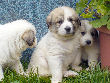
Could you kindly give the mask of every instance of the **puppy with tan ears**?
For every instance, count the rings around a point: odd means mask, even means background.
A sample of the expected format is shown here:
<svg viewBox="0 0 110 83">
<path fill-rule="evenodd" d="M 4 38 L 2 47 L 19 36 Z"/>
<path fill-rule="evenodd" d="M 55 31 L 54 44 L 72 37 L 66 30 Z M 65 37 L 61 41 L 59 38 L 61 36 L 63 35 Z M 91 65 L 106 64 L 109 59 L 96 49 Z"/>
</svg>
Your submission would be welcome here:
<svg viewBox="0 0 110 83">
<path fill-rule="evenodd" d="M 89 22 L 90 21 L 84 20 L 82 20 L 81 23 L 81 28 L 83 29 L 81 33 L 82 35 L 81 39 L 80 40 L 81 46 L 82 60 L 88 60 L 88 64 L 90 68 L 93 67 L 95 67 L 98 61 L 99 53 L 99 44 L 98 40 L 99 42 L 98 37 L 98 31 L 94 28 L 92 26 Z"/>
<path fill-rule="evenodd" d="M 64 7 L 59 7 L 53 10 L 47 17 L 47 24 L 49 29 L 48 33 L 44 36 L 38 44 L 37 47 L 34 52 L 31 58 L 29 66 L 27 71 L 28 73 L 31 72 L 37 73 L 41 76 L 47 76 L 51 75 L 52 76 L 51 83 L 57 83 L 62 82 L 62 77 L 64 76 L 66 77 L 71 76 L 75 76 L 79 74 L 71 70 L 68 70 L 68 66 L 74 61 L 77 54 L 78 50 L 80 46 L 80 41 L 79 43 L 80 37 L 80 22 L 77 14 L 72 8 L 63 6 Z"/>
<path fill-rule="evenodd" d="M 25 20 L 16 20 L 18 21 L 13 21 L 13 22 L 2 25 L 0 29 L 0 81 L 1 81 L 3 77 L 4 79 L 3 70 L 4 68 L 9 67 L 12 69 L 14 69 L 17 73 L 22 74 L 24 74 L 23 68 L 21 63 L 20 61 L 21 53 L 28 48 L 31 48 L 36 45 L 36 37 L 35 39 L 36 32 L 35 28 L 32 24 Z"/>
</svg>

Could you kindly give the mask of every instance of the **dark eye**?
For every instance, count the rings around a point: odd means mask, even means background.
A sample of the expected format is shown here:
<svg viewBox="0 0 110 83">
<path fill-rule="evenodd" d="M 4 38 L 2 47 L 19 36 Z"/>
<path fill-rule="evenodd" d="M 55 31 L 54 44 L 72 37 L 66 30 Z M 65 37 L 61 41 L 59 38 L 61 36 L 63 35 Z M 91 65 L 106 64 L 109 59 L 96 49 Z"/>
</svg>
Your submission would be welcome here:
<svg viewBox="0 0 110 83">
<path fill-rule="evenodd" d="M 82 35 L 85 35 L 85 32 L 81 32 Z"/>
<path fill-rule="evenodd" d="M 92 31 L 91 34 L 93 37 L 95 35 Z"/>
<path fill-rule="evenodd" d="M 71 18 L 69 18 L 69 21 L 72 22 L 74 20 Z"/>
<path fill-rule="evenodd" d="M 61 24 L 63 23 L 63 20 L 59 20 L 58 23 Z"/>
</svg>

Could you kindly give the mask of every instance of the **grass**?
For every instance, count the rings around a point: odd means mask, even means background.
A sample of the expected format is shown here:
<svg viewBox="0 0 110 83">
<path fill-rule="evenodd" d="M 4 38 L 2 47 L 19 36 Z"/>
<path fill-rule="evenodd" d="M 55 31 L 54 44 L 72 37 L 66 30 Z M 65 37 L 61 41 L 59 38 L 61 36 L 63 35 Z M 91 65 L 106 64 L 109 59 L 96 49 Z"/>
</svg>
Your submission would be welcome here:
<svg viewBox="0 0 110 83">
<path fill-rule="evenodd" d="M 79 71 L 79 76 L 75 77 L 73 77 L 63 78 L 63 83 L 110 83 L 110 72 L 107 70 L 102 70 L 98 64 L 97 66 L 94 70 L 86 71 L 85 69 L 80 72 Z M 40 77 L 36 75 L 32 75 L 32 73 L 29 77 L 21 76 L 23 75 L 19 75 L 14 71 L 13 71 L 8 68 L 7 68 L 4 73 L 5 78 L 4 79 L 1 83 L 50 83 L 50 78 L 52 77 Z"/>
</svg>

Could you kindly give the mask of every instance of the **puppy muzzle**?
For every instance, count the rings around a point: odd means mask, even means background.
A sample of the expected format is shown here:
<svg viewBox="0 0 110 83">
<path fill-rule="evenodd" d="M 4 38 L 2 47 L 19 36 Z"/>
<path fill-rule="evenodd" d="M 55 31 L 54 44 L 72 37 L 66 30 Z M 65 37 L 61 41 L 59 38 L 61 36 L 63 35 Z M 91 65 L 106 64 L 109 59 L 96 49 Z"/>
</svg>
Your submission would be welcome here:
<svg viewBox="0 0 110 83">
<path fill-rule="evenodd" d="M 91 45 L 92 41 L 91 43 L 91 40 L 87 40 L 86 43 L 87 45 Z"/>
<path fill-rule="evenodd" d="M 74 34 L 74 30 L 73 32 L 72 27 L 68 26 L 66 26 L 65 30 L 67 35 L 68 34 Z"/>
</svg>

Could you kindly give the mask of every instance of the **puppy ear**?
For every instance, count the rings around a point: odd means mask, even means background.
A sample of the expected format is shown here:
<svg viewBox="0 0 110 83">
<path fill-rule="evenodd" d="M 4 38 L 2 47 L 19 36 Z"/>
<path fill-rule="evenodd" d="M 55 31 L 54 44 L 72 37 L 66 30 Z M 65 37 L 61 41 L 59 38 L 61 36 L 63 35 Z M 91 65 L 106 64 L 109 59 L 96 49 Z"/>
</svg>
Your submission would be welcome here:
<svg viewBox="0 0 110 83">
<path fill-rule="evenodd" d="M 46 19 L 46 22 L 48 26 L 48 29 L 52 24 L 52 16 L 53 15 L 49 14 Z"/>
<path fill-rule="evenodd" d="M 82 26 L 81 25 L 81 22 L 79 18 L 77 20 L 78 25 Z"/>
<path fill-rule="evenodd" d="M 97 39 L 99 37 L 98 32 L 95 28 L 93 28 L 93 32 L 94 36 L 93 34 L 94 39 Z"/>
<path fill-rule="evenodd" d="M 27 30 L 27 32 L 26 30 L 22 36 L 22 39 L 30 46 L 32 46 L 35 41 L 35 35 L 34 31 L 30 30 Z"/>
<path fill-rule="evenodd" d="M 95 29 L 94 28 L 95 32 L 95 37 L 97 37 L 98 39 L 99 34 L 98 36 L 98 31 Z"/>
</svg>

